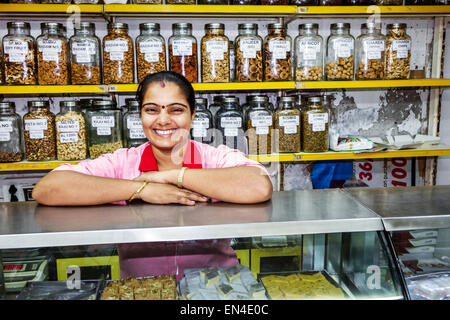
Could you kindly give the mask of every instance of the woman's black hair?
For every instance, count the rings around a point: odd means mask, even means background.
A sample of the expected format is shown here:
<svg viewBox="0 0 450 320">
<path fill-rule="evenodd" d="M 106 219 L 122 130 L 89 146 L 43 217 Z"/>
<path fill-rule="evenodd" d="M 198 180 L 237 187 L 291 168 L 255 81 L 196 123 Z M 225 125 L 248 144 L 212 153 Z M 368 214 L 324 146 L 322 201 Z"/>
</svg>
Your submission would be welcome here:
<svg viewBox="0 0 450 320">
<path fill-rule="evenodd" d="M 141 109 L 144 96 L 148 86 L 153 83 L 158 82 L 164 81 L 171 82 L 177 85 L 181 90 L 184 94 L 189 104 L 191 115 L 195 109 L 195 92 L 191 84 L 185 77 L 178 73 L 171 71 L 161 71 L 161 72 L 150 74 L 145 77 L 140 83 L 137 90 L 136 97 L 139 103 Z"/>
</svg>

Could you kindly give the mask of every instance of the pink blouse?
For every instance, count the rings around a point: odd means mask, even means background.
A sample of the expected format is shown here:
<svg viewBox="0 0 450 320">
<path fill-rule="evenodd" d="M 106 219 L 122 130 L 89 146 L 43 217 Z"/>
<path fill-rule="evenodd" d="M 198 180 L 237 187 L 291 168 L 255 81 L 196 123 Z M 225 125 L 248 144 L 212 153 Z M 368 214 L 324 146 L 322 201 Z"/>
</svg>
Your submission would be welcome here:
<svg viewBox="0 0 450 320">
<path fill-rule="evenodd" d="M 239 263 L 228 239 L 212 240 L 136 243 L 122 244 L 118 246 L 120 261 L 121 277 L 135 276 L 139 277 L 152 276 L 163 274 L 175 274 L 179 281 L 183 276 L 183 268 L 200 268 L 216 266 L 232 266 Z M 147 171 L 157 171 L 158 167 L 149 142 L 138 147 L 126 149 L 126 148 L 119 149 L 111 154 L 106 154 L 92 160 L 73 165 L 65 163 L 59 166 L 53 171 L 69 170 L 91 175 L 111 178 L 132 180 Z M 214 147 L 191 140 L 183 161 L 183 166 L 190 168 L 221 168 L 243 166 L 256 166 L 261 168 L 266 175 L 268 171 L 259 163 L 245 157 L 243 153 L 237 150 L 231 149 L 224 145 Z M 115 203 L 125 205 L 127 201 L 120 201 Z"/>
</svg>

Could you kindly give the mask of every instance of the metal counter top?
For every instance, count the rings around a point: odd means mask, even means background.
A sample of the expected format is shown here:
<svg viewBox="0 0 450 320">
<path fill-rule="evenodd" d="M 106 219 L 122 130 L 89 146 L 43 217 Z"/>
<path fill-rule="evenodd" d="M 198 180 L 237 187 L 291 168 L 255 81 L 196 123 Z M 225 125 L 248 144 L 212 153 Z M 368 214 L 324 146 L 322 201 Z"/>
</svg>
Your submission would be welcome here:
<svg viewBox="0 0 450 320">
<path fill-rule="evenodd" d="M 442 228 L 450 228 L 450 186 L 435 186 L 431 187 L 404 187 L 382 188 L 368 188 L 344 189 L 356 200 L 362 203 L 368 208 L 381 216 L 384 227 L 387 231 L 395 231 L 425 229 Z"/>
<path fill-rule="evenodd" d="M 50 207 L 38 205 L 34 202 L 8 203 L 0 204 L 0 249 L 10 249 L 38 247 L 161 241 L 209 239 L 278 235 L 376 231 L 384 229 L 380 217 L 350 196 L 344 191 L 336 189 L 314 190 L 275 192 L 271 200 L 262 204 L 250 205 L 240 205 L 225 203 L 216 203 L 202 204 L 191 207 L 179 205 L 166 205 L 136 204 L 124 206 L 109 205 L 82 207 Z"/>
</svg>

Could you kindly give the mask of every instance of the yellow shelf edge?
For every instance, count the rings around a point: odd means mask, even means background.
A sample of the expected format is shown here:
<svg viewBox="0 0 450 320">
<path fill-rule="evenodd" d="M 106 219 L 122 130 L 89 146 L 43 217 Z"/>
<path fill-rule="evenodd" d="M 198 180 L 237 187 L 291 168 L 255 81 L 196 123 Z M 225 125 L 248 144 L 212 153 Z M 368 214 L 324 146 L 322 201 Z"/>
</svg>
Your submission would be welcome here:
<svg viewBox="0 0 450 320">
<path fill-rule="evenodd" d="M 105 13 L 174 13 L 194 13 L 203 14 L 201 13 L 209 14 L 213 13 L 230 14 L 297 14 L 297 6 L 269 6 L 247 5 L 244 6 L 240 5 L 169 5 L 151 4 L 105 4 L 104 9 Z"/>
<path fill-rule="evenodd" d="M 284 162 L 307 161 L 336 160 L 378 159 L 404 157 L 408 158 L 413 157 L 425 157 L 446 156 L 450 156 L 450 146 L 438 145 L 440 146 L 424 147 L 420 149 L 400 150 L 391 150 L 380 152 L 363 152 L 359 153 L 349 152 L 332 152 L 332 151 L 320 153 L 294 153 L 278 154 L 256 155 L 247 155 L 247 158 L 260 162 Z M 0 171 L 21 171 L 44 170 L 51 170 L 64 163 L 76 164 L 90 159 L 86 160 L 70 161 L 61 161 L 57 160 L 51 161 L 36 162 L 26 161 L 10 163 L 0 163 Z"/>
<path fill-rule="evenodd" d="M 407 79 L 403 80 L 360 80 L 338 81 L 314 81 L 296 82 L 296 89 L 328 89 L 351 88 L 378 88 L 401 87 L 425 87 L 446 86 L 450 86 L 450 79 Z"/>
<path fill-rule="evenodd" d="M 65 13 L 70 14 L 74 12 L 78 12 L 78 8 L 80 13 L 97 13 L 101 14 L 103 10 L 103 5 L 93 4 L 36 4 L 0 4 L 0 12 L 23 13 L 43 13 L 47 12 L 56 13 Z M 71 10 L 68 12 L 69 8 Z"/>
<path fill-rule="evenodd" d="M 371 14 L 376 13 L 371 9 L 375 7 L 380 14 L 433 14 L 431 13 L 440 14 L 446 14 L 450 13 L 450 6 L 446 5 L 431 5 L 409 6 L 397 5 L 399 6 L 299 6 L 298 9 L 298 13 L 302 15 L 325 15 L 358 14 Z"/>
<path fill-rule="evenodd" d="M 99 85 L 8 85 L 0 86 L 0 94 L 44 94 L 67 93 L 104 93 L 108 92 L 108 85 L 101 84 Z"/>
</svg>

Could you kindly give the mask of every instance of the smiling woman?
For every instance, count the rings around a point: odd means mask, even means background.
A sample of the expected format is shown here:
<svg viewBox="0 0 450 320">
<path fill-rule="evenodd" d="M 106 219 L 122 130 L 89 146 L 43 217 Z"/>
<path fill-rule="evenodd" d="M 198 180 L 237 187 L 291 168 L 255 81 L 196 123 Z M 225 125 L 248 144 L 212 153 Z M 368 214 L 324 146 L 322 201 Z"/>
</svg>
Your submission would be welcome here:
<svg viewBox="0 0 450 320">
<path fill-rule="evenodd" d="M 222 145 L 214 147 L 190 140 L 189 133 L 195 113 L 195 93 L 190 83 L 180 74 L 169 71 L 165 71 L 146 76 L 140 84 L 137 93 L 137 98 L 140 104 L 142 126 L 148 142 L 136 148 L 122 148 L 111 154 L 102 155 L 96 159 L 80 163 L 76 165 L 64 164 L 55 169 L 40 180 L 33 190 L 33 198 L 41 204 L 66 206 L 77 205 L 90 205 L 110 203 L 126 204 L 126 200 L 140 199 L 149 203 L 162 204 L 177 203 L 190 205 L 210 199 L 235 203 L 257 203 L 270 199 L 273 187 L 265 169 L 261 164 L 247 158 L 241 152 Z"/>
</svg>

